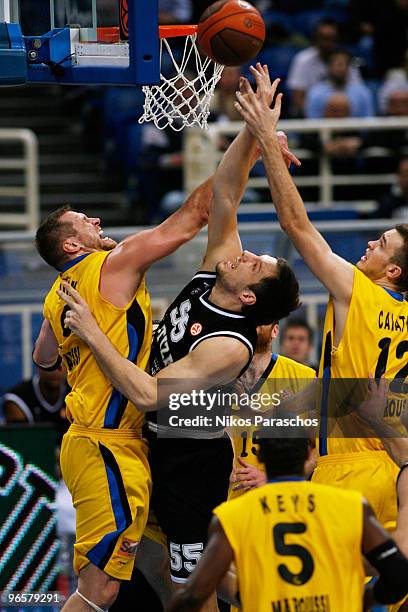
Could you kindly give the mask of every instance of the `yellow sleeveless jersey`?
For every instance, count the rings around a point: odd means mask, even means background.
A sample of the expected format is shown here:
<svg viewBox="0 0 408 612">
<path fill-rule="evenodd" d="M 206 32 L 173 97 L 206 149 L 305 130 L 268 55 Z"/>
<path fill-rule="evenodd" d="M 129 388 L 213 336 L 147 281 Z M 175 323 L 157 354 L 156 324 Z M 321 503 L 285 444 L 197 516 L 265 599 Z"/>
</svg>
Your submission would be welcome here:
<svg viewBox="0 0 408 612">
<path fill-rule="evenodd" d="M 373 433 L 373 437 L 358 438 L 358 432 L 362 430 L 367 431 L 367 426 L 353 410 L 347 415 L 347 409 L 342 411 L 341 418 L 336 420 L 335 407 L 338 387 L 332 385 L 331 379 L 367 379 L 369 371 L 377 378 L 383 375 L 388 381 L 392 381 L 390 385 L 387 405 L 384 411 L 384 417 L 387 423 L 397 429 L 401 429 L 401 415 L 408 410 L 407 394 L 408 386 L 404 381 L 408 374 L 408 302 L 404 301 L 402 294 L 391 292 L 374 283 L 355 267 L 353 291 L 343 334 L 338 347 L 334 347 L 334 310 L 332 297 L 329 302 L 324 326 L 322 354 L 319 376 L 328 383 L 323 385 L 321 408 L 321 425 L 318 449 L 320 455 L 384 450 L 382 443 Z M 361 388 L 366 388 L 365 381 Z"/>
<path fill-rule="evenodd" d="M 296 612 L 300 610 L 311 612 L 361 612 L 364 586 L 364 573 L 361 552 L 363 521 L 363 497 L 358 493 L 287 477 L 251 491 L 237 499 L 226 502 L 215 509 L 214 514 L 218 517 L 234 553 L 242 609 L 246 612 Z"/>
<path fill-rule="evenodd" d="M 312 379 L 316 377 L 316 372 L 311 368 L 286 357 L 272 353 L 270 364 L 262 375 L 259 383 L 252 391 L 252 393 L 260 393 L 267 392 L 269 396 L 275 393 L 279 393 L 282 389 L 286 389 L 295 394 L 301 391 L 307 383 L 308 379 Z M 238 456 L 246 462 L 264 471 L 264 465 L 259 462 L 257 455 L 257 437 L 258 433 L 256 427 L 234 427 L 228 431 L 233 446 L 234 456 L 234 467 L 240 467 L 237 461 Z M 234 491 L 230 488 L 228 499 L 232 499 L 243 494 L 242 490 Z M 265 405 L 265 410 L 269 407 Z"/>
<path fill-rule="evenodd" d="M 68 383 L 72 390 L 66 398 L 67 415 L 70 422 L 90 428 L 101 428 L 120 429 L 140 428 L 144 421 L 144 415 L 114 388 L 99 368 L 93 355 L 86 343 L 63 325 L 65 313 L 69 308 L 56 292 L 63 280 L 73 286 L 88 304 L 100 327 L 121 354 L 145 370 L 149 359 L 152 333 L 152 322 L 150 300 L 143 278 L 133 298 L 125 308 L 116 307 L 103 298 L 99 290 L 101 268 L 110 252 L 103 251 L 80 256 L 65 266 L 45 299 L 44 308 L 44 315 L 50 322 L 59 345 L 59 352 L 66 364 L 68 375 Z"/>
</svg>

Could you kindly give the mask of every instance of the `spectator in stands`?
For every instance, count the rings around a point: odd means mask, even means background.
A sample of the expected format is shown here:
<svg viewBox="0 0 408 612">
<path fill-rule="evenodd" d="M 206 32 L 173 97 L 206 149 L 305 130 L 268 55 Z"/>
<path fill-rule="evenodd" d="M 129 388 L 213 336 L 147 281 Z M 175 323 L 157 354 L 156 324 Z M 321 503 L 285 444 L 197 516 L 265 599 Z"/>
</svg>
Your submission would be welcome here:
<svg viewBox="0 0 408 612">
<path fill-rule="evenodd" d="M 326 105 L 328 100 L 334 93 L 341 93 L 346 95 L 350 102 L 351 117 L 371 117 L 374 113 L 374 107 L 371 92 L 362 81 L 356 81 L 351 78 L 351 56 L 349 52 L 345 50 L 337 50 L 332 52 L 328 59 L 327 65 L 328 75 L 326 80 L 316 84 L 307 92 L 305 106 L 305 117 L 314 119 L 323 117 Z"/>
<path fill-rule="evenodd" d="M 213 0 L 194 0 L 193 4 L 193 8 L 192 23 L 193 23 L 197 24 L 202 14 L 205 10 L 209 6 L 213 3 Z"/>
<path fill-rule="evenodd" d="M 313 36 L 313 46 L 307 48 L 299 52 L 292 61 L 288 75 L 287 84 L 291 92 L 292 114 L 296 116 L 303 116 L 306 92 L 314 85 L 326 78 L 328 73 L 327 68 L 327 63 L 330 56 L 334 50 L 338 47 L 339 41 L 339 35 L 338 24 L 334 21 L 327 19 L 323 19 L 318 23 Z M 362 79 L 357 68 L 350 66 L 350 81 L 358 81 Z"/>
<path fill-rule="evenodd" d="M 368 132 L 365 141 L 365 147 L 370 148 L 380 148 L 380 155 L 370 160 L 370 165 L 368 169 L 375 172 L 393 172 L 401 158 L 408 156 L 408 131 L 405 127 L 400 129 L 382 130 Z M 384 101 L 385 105 L 385 112 L 386 116 L 397 117 L 408 117 L 408 84 L 404 85 L 397 85 L 396 83 L 395 88 L 389 88 Z"/>
<path fill-rule="evenodd" d="M 387 0 L 383 2 L 374 2 L 370 0 L 351 0 L 350 7 L 352 19 L 362 35 L 372 35 L 373 41 L 374 61 L 378 77 L 383 78 L 388 69 L 400 67 L 403 63 L 407 45 L 408 11 L 408 0 Z"/>
<path fill-rule="evenodd" d="M 312 353 L 314 346 L 314 333 L 312 328 L 304 318 L 300 317 L 290 317 L 287 321 L 283 329 L 280 345 L 280 353 L 284 356 L 292 359 L 304 365 L 309 366 L 317 370 L 316 365 L 311 365 Z"/>
<path fill-rule="evenodd" d="M 395 86 L 392 90 L 390 89 L 387 96 L 385 100 L 385 104 L 386 114 L 390 116 L 408 116 L 408 84 L 403 86 Z"/>
<path fill-rule="evenodd" d="M 391 186 L 390 191 L 379 200 L 374 216 L 378 218 L 389 218 L 404 219 L 405 222 L 408 217 L 408 158 L 403 158 L 400 161 L 396 178 L 396 182 Z"/>
<path fill-rule="evenodd" d="M 180 192 L 183 187 L 183 175 L 182 170 L 183 162 L 182 139 L 182 131 L 175 131 L 169 127 L 162 130 L 157 129 L 155 124 L 151 123 L 144 126 L 142 134 L 142 141 L 138 159 L 138 179 L 141 199 L 144 204 L 145 218 L 138 221 L 144 224 L 151 224 L 157 222 L 160 217 L 160 206 L 162 198 L 168 193 L 175 191 Z"/>
<path fill-rule="evenodd" d="M 323 149 L 327 155 L 329 155 L 333 162 L 333 170 L 338 173 L 355 172 L 355 168 L 356 156 L 363 145 L 363 138 L 360 133 L 352 132 L 341 132 L 332 136 L 331 139 L 323 144 Z M 334 118 L 339 119 L 351 117 L 351 100 L 344 94 L 336 93 L 328 98 L 325 109 L 324 118 Z"/>
<path fill-rule="evenodd" d="M 65 397 L 68 391 L 65 368 L 62 364 L 58 369 L 50 372 L 42 370 L 37 370 L 33 377 L 18 384 L 5 393 L 3 409 L 7 423 L 16 422 L 25 422 L 29 423 L 46 422 L 53 422 L 59 427 L 64 427 L 67 423 L 65 416 Z"/>
<path fill-rule="evenodd" d="M 182 129 L 176 130 L 169 126 L 159 130 L 152 122 L 143 126 L 141 145 L 137 161 L 137 175 L 140 197 L 144 205 L 145 218 L 137 220 L 141 224 L 150 224 L 159 222 L 182 203 L 184 199 L 183 191 L 183 133 Z M 173 102 L 178 108 L 181 114 L 187 115 L 197 102 L 187 82 L 193 78 L 192 73 L 188 69 L 184 73 L 185 79 L 181 78 L 174 85 L 180 92 L 179 97 L 173 98 Z M 173 126 L 182 127 L 182 118 L 174 118 Z M 167 201 L 161 205 L 165 196 Z"/>
<path fill-rule="evenodd" d="M 241 67 L 226 67 L 223 71 L 221 78 L 215 90 L 214 96 L 211 102 L 211 107 L 212 119 L 214 119 L 218 122 L 241 121 L 241 117 L 234 105 L 236 100 L 235 96 L 239 86 L 239 79 L 241 75 Z"/>
<path fill-rule="evenodd" d="M 388 71 L 386 78 L 384 82 L 378 91 L 378 103 L 381 114 L 386 114 L 386 111 L 389 97 L 392 92 L 400 90 L 403 91 L 408 89 L 408 52 L 405 52 L 404 65 L 399 68 L 395 68 Z"/>
<path fill-rule="evenodd" d="M 357 155 L 363 146 L 365 141 L 361 133 L 354 131 L 332 133 L 330 140 L 322 143 L 318 134 L 306 134 L 302 137 L 301 142 L 303 147 L 320 154 L 323 152 L 330 157 L 333 172 L 339 174 L 355 173 L 359 169 L 360 161 Z M 327 99 L 323 116 L 325 118 L 340 119 L 351 117 L 351 102 L 347 95 L 343 93 L 334 93 Z"/>
<path fill-rule="evenodd" d="M 163 25 L 171 25 L 181 23 L 187 23 L 190 21 L 192 14 L 192 4 L 191 0 L 159 0 L 159 23 Z"/>
</svg>

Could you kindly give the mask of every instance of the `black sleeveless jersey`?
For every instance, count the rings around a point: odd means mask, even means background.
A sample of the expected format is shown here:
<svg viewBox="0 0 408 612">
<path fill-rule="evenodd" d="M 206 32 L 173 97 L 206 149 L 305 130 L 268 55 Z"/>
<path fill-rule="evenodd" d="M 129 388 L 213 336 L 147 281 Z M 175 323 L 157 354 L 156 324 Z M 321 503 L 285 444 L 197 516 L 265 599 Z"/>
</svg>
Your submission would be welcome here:
<svg viewBox="0 0 408 612">
<path fill-rule="evenodd" d="M 60 395 L 56 403 L 52 405 L 46 400 L 42 394 L 39 383 L 39 377 L 36 373 L 32 379 L 21 382 L 5 393 L 3 398 L 4 402 L 10 401 L 16 404 L 26 416 L 26 420 L 30 423 L 39 422 L 51 422 L 59 424 L 66 423 L 66 419 L 61 416 L 60 412 L 65 403 L 65 397 L 69 390 L 65 385 L 61 387 Z"/>
<path fill-rule="evenodd" d="M 241 373 L 246 370 L 254 354 L 257 338 L 256 327 L 242 314 L 223 309 L 213 304 L 208 298 L 216 279 L 216 272 L 198 272 L 168 308 L 156 331 L 152 345 L 150 365 L 152 375 L 156 375 L 161 370 L 168 365 L 179 360 L 195 349 L 204 340 L 215 337 L 230 337 L 235 338 L 244 344 L 248 349 L 248 361 Z M 147 420 L 156 422 L 156 413 L 147 413 Z"/>
</svg>

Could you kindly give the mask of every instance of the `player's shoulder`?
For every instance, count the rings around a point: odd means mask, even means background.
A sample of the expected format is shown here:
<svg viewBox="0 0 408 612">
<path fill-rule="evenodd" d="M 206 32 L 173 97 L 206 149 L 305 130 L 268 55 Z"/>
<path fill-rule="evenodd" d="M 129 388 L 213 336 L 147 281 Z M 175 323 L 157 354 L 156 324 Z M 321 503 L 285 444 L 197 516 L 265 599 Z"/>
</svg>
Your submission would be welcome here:
<svg viewBox="0 0 408 612">
<path fill-rule="evenodd" d="M 354 271 L 354 276 L 353 295 L 358 297 L 367 302 L 372 298 L 379 299 L 377 298 L 382 298 L 387 301 L 389 301 L 391 297 L 395 299 L 403 305 L 408 305 L 407 301 L 403 299 L 403 295 L 396 290 L 394 292 L 390 291 L 381 285 L 372 280 L 361 270 L 357 267 L 353 265 Z"/>
<path fill-rule="evenodd" d="M 61 283 L 61 274 L 57 274 L 59 275 L 55 278 L 51 287 L 47 294 L 46 293 L 45 301 L 49 301 L 54 298 L 57 298 L 56 291 L 59 287 Z"/>
<path fill-rule="evenodd" d="M 300 363 L 290 358 L 278 354 L 274 354 L 275 356 L 276 365 L 286 371 L 291 375 L 295 376 L 298 378 L 316 378 L 316 373 L 314 369 L 306 365 Z M 273 371 L 269 375 L 269 377 L 275 376 L 276 374 L 274 376 Z"/>
<path fill-rule="evenodd" d="M 203 294 L 207 293 L 214 285 L 216 276 L 215 273 L 200 271 L 191 278 L 191 279 L 180 291 L 168 307 L 166 311 L 165 317 L 170 315 L 175 308 L 179 308 L 186 302 L 186 308 L 190 309 L 192 304 L 199 304 Z"/>
<path fill-rule="evenodd" d="M 208 287 L 212 286 L 215 282 L 216 278 L 216 272 L 214 271 L 199 270 L 192 278 L 190 282 L 191 283 L 207 285 Z"/>
<path fill-rule="evenodd" d="M 33 395 L 34 392 L 32 379 L 28 379 L 30 380 L 25 380 L 20 382 L 11 388 L 6 391 L 4 398 L 5 401 L 12 398 L 7 398 L 7 395 L 15 395 L 25 400 L 28 398 L 26 397 Z"/>
<path fill-rule="evenodd" d="M 189 294 L 191 298 L 199 297 L 213 287 L 215 283 L 216 277 L 216 273 L 208 271 L 198 271 L 185 286 L 180 293 L 179 296 L 183 296 Z"/>
</svg>

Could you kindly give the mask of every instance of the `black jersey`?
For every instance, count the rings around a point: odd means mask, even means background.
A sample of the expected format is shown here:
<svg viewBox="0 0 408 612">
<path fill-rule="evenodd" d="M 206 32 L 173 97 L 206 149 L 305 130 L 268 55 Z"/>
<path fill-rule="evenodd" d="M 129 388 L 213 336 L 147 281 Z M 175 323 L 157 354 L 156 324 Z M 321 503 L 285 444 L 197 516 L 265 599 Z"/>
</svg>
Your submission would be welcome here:
<svg viewBox="0 0 408 612">
<path fill-rule="evenodd" d="M 36 373 L 32 379 L 21 382 L 5 393 L 3 400 L 5 402 L 9 401 L 14 403 L 21 409 L 29 423 L 40 422 L 51 422 L 59 424 L 66 421 L 60 416 L 60 412 L 64 405 L 65 396 L 68 392 L 67 386 L 62 386 L 59 398 L 55 404 L 51 405 L 42 395 L 39 383 L 39 377 Z"/>
<path fill-rule="evenodd" d="M 171 363 L 179 360 L 195 349 L 204 340 L 212 337 L 225 336 L 235 338 L 244 344 L 249 352 L 248 361 L 244 369 L 249 365 L 255 349 L 257 337 L 256 328 L 243 314 L 223 309 L 210 302 L 209 295 L 215 283 L 216 273 L 206 272 L 198 272 L 172 303 L 167 310 L 155 333 L 151 354 L 151 374 L 155 375 L 162 369 Z"/>
<path fill-rule="evenodd" d="M 246 370 L 254 354 L 257 338 L 256 326 L 240 313 L 227 310 L 215 305 L 210 301 L 209 296 L 216 279 L 216 272 L 198 272 L 172 303 L 167 310 L 155 333 L 151 353 L 151 374 L 155 375 L 166 366 L 181 359 L 196 348 L 202 341 L 214 337 L 230 337 L 235 338 L 244 344 L 248 350 L 248 360 L 240 375 Z M 146 418 L 150 421 L 156 422 L 156 413 L 148 413 Z"/>
</svg>

